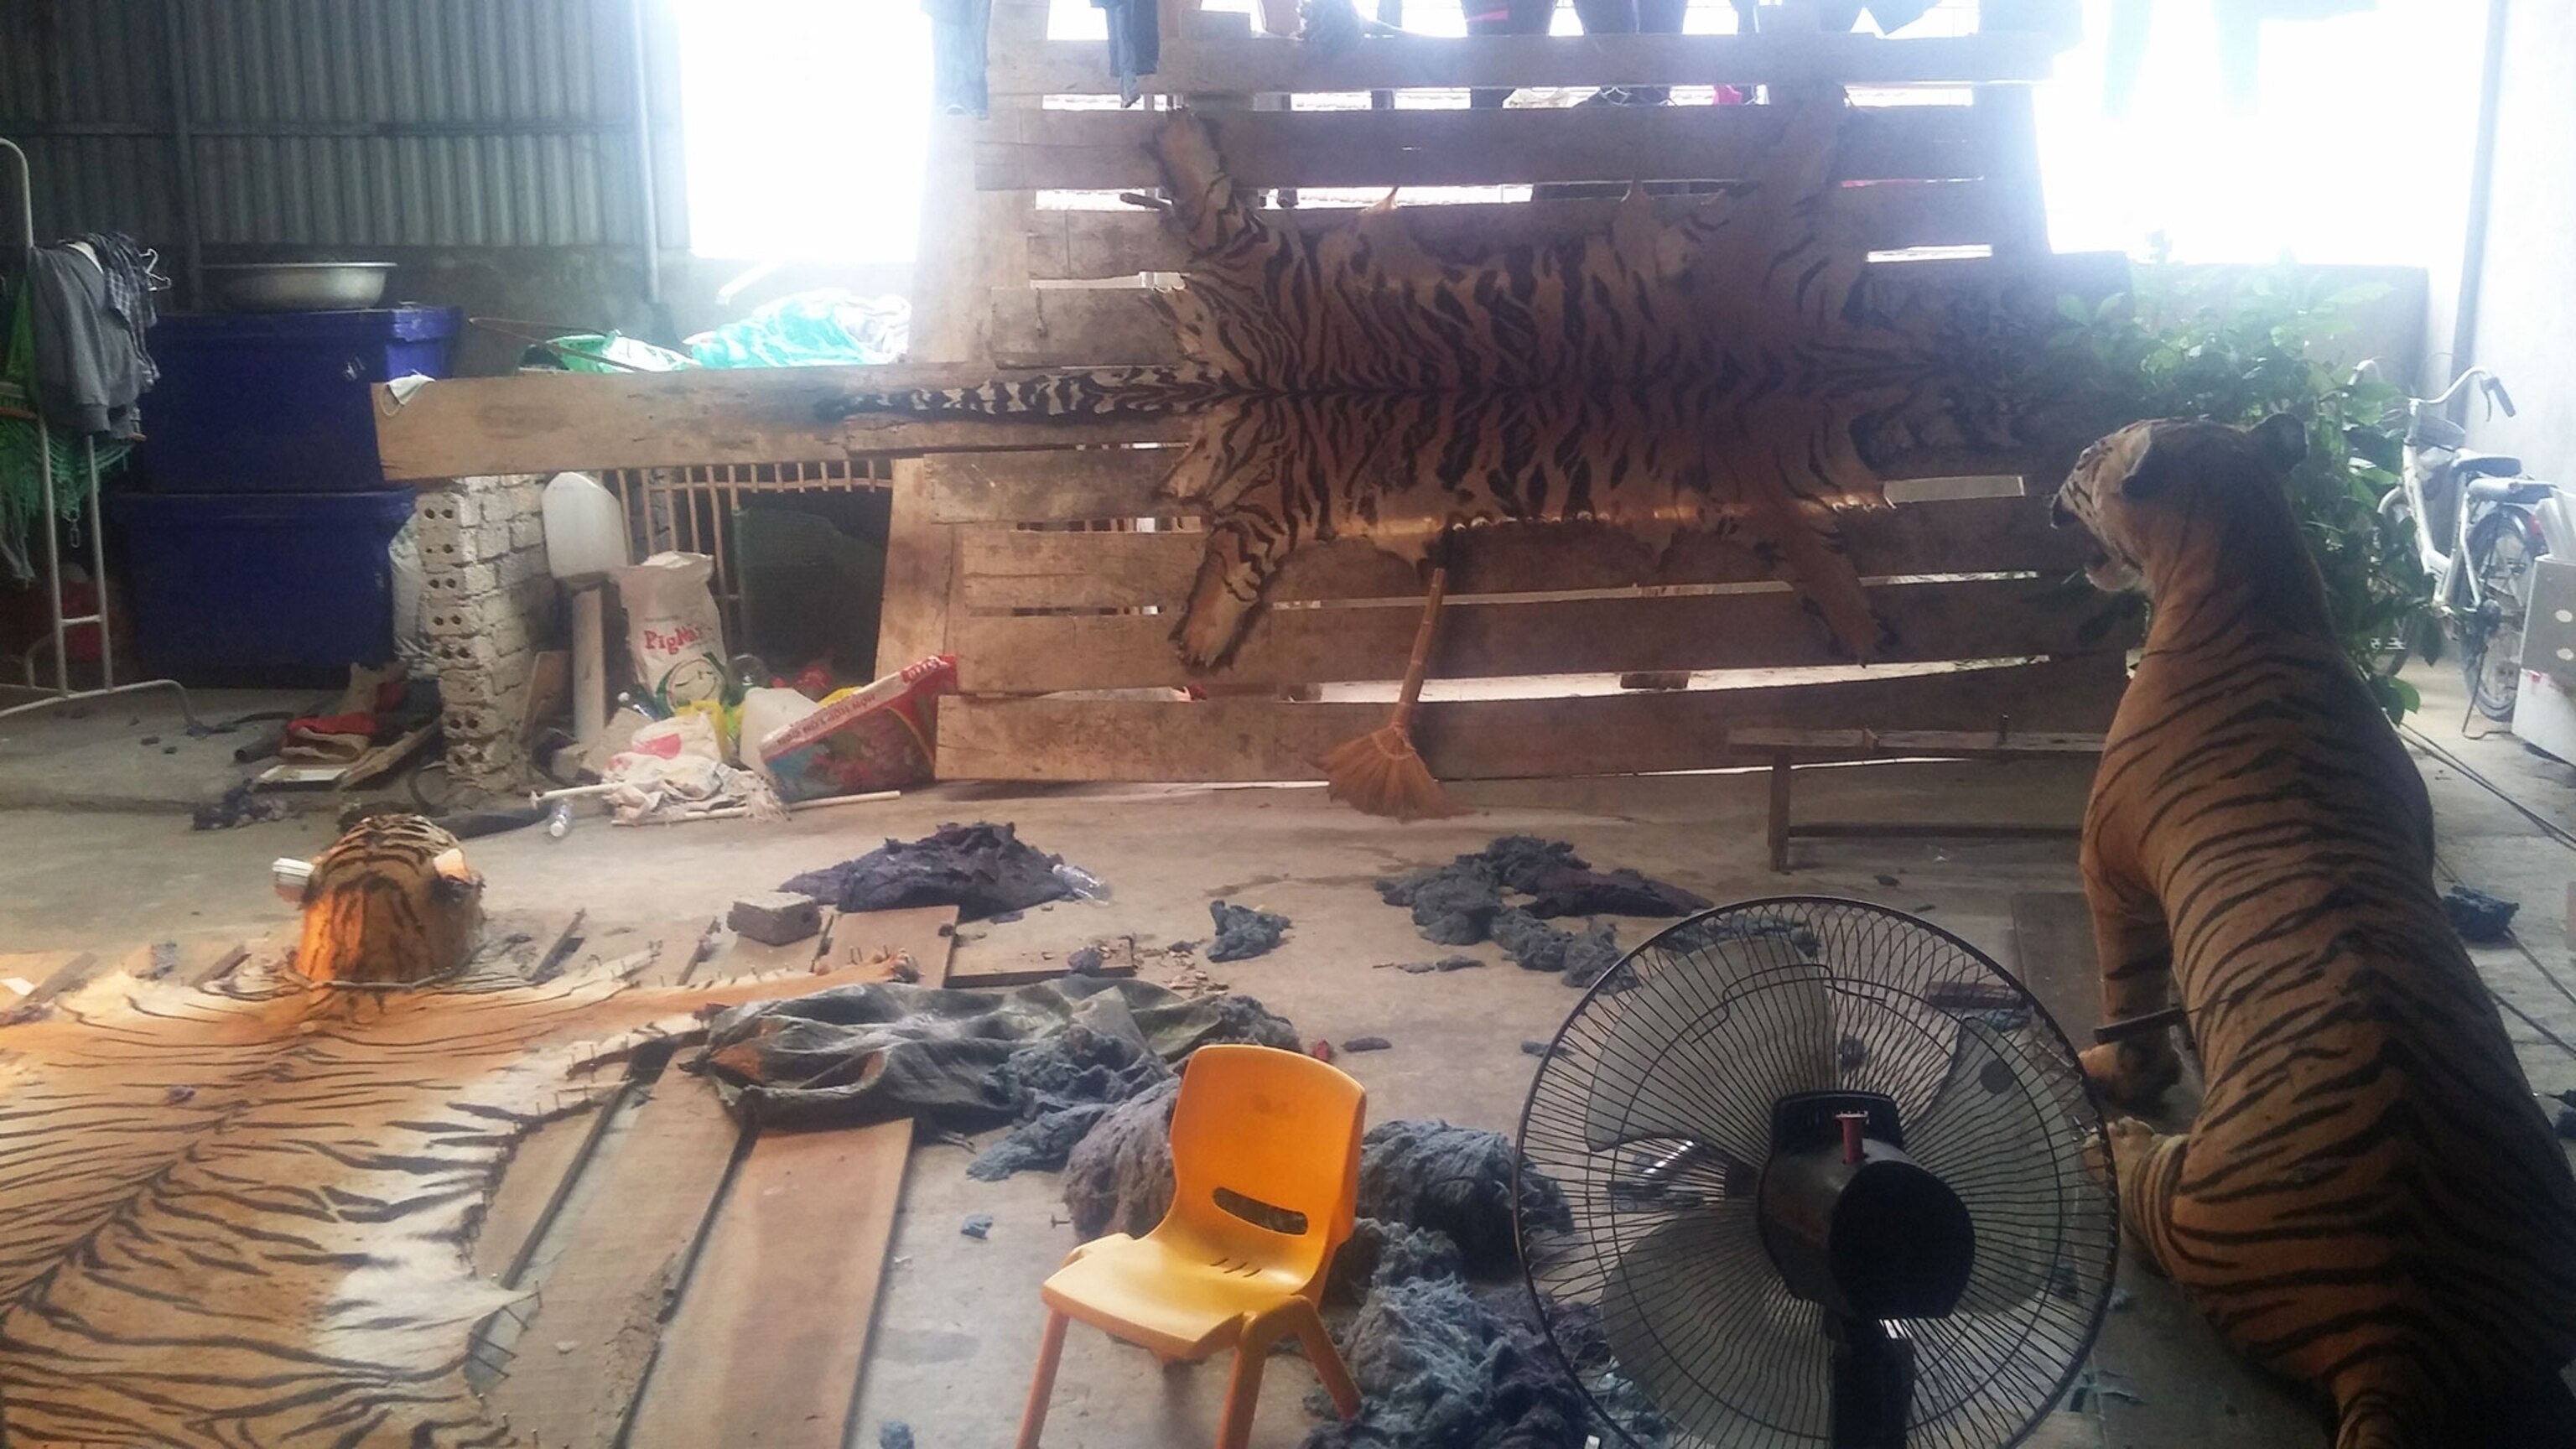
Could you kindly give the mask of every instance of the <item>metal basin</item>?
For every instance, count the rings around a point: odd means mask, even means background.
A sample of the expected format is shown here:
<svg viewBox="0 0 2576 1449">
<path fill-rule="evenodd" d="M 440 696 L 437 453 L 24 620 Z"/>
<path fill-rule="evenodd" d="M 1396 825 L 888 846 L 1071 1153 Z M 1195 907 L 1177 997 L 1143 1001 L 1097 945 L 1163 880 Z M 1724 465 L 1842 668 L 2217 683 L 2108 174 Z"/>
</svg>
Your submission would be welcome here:
<svg viewBox="0 0 2576 1449">
<path fill-rule="evenodd" d="M 395 264 L 375 262 L 316 262 L 210 265 L 202 268 L 217 299 L 229 311 L 257 312 L 351 310 L 372 308 L 381 300 Z"/>
</svg>

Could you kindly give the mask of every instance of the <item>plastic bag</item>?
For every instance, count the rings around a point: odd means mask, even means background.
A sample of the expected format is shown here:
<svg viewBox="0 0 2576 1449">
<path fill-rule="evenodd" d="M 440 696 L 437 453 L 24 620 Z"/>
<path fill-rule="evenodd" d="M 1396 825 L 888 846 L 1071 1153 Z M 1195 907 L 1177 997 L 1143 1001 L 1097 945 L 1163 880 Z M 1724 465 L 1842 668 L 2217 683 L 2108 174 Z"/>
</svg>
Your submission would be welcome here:
<svg viewBox="0 0 2576 1449">
<path fill-rule="evenodd" d="M 659 710 L 667 715 L 700 700 L 722 700 L 727 679 L 721 620 L 708 585 L 713 560 L 700 554 L 662 553 L 616 572 L 620 600 L 626 616 L 630 653 L 639 685 Z"/>
</svg>

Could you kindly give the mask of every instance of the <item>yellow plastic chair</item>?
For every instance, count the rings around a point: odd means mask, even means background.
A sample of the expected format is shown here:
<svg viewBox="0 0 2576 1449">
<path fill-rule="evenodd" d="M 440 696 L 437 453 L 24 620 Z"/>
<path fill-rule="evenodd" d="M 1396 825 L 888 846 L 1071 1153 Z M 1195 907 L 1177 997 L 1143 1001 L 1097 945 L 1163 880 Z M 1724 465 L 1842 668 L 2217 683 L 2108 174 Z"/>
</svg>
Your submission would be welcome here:
<svg viewBox="0 0 2576 1449">
<path fill-rule="evenodd" d="M 1143 1239 L 1115 1233 L 1078 1247 L 1041 1289 L 1049 1317 L 1017 1445 L 1037 1449 L 1069 1320 L 1079 1319 L 1171 1362 L 1200 1360 L 1230 1347 L 1235 1352 L 1218 1449 L 1245 1449 L 1268 1350 L 1280 1337 L 1295 1334 L 1344 1418 L 1358 1413 L 1360 1396 L 1317 1311 L 1333 1254 L 1352 1232 L 1366 1093 L 1349 1075 L 1303 1054 L 1255 1046 L 1211 1044 L 1190 1056 L 1170 1126 L 1176 1195 L 1164 1219 Z M 1283 1226 L 1299 1226 L 1262 1209 L 1284 1209 L 1303 1218 L 1301 1230 L 1283 1233 L 1230 1209 L 1228 1203 Z"/>
</svg>

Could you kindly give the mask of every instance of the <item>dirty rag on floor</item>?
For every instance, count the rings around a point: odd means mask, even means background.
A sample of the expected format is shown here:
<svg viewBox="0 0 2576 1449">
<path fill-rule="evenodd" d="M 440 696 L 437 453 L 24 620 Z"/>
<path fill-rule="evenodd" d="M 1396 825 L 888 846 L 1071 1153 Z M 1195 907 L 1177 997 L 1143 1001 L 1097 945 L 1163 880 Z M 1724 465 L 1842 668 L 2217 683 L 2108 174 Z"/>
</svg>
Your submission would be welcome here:
<svg viewBox="0 0 2576 1449">
<path fill-rule="evenodd" d="M 1492 939 L 1513 959 L 1529 969 L 1562 972 L 1570 985 L 1588 985 L 1607 972 L 1619 957 L 1614 925 L 1593 920 L 1579 933 L 1548 926 L 1545 920 L 1569 916 L 1616 915 L 1674 917 L 1709 908 L 1709 900 L 1628 868 L 1597 872 L 1567 844 L 1522 835 L 1495 839 L 1485 850 L 1456 857 L 1451 863 L 1381 880 L 1376 887 L 1386 904 L 1407 908 L 1422 936 L 1438 945 L 1468 945 Z M 1524 904 L 1509 901 L 1512 894 L 1531 897 Z"/>
<path fill-rule="evenodd" d="M 794 877 L 778 886 L 780 890 L 801 893 L 852 912 L 943 905 L 957 905 L 961 921 L 974 921 L 1071 897 L 1076 892 L 1055 872 L 1064 861 L 1020 842 L 1012 825 L 981 822 L 970 825 L 945 824 L 920 841 L 891 841 L 861 857 Z"/>
<path fill-rule="evenodd" d="M 706 1048 L 688 1065 L 713 1080 L 729 1109 L 749 1124 L 786 1127 L 853 1125 L 911 1116 L 951 1130 L 972 1131 L 1015 1123 L 1030 1140 L 1024 1165 L 1055 1165 L 1039 1147 L 1075 1140 L 1067 1125 L 1049 1119 L 1117 1103 L 1165 1080 L 1191 1051 L 1210 1042 L 1246 1042 L 1295 1049 L 1294 1031 L 1249 996 L 1184 997 L 1144 981 L 1070 976 L 1005 992 L 971 992 L 887 983 L 841 986 L 790 1000 L 754 1003 L 724 1011 L 711 1022 Z"/>
<path fill-rule="evenodd" d="M 1211 962 L 1244 960 L 1267 954 L 1279 945 L 1292 922 L 1283 915 L 1235 905 L 1220 899 L 1211 901 L 1209 909 L 1216 933 L 1204 953 Z"/>
</svg>

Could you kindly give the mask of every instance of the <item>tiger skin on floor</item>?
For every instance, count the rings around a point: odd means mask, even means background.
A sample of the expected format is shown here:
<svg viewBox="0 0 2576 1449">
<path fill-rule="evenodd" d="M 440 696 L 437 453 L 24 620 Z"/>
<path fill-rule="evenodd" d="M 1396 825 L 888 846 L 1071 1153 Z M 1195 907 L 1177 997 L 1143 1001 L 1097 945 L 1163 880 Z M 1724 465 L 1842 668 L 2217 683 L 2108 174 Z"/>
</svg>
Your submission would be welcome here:
<svg viewBox="0 0 2576 1449">
<path fill-rule="evenodd" d="M 2187 1135 L 2163 1136 L 2128 1118 L 2111 1131 L 2124 1220 L 2135 1242 L 2228 1337 L 2266 1367 L 2324 1389 L 2336 1404 L 2339 1449 L 2576 1444 L 2576 1409 L 2556 1375 L 2576 1352 L 2576 1181 L 2527 1084 L 2487 990 L 2446 919 L 2433 888 L 2431 801 L 2412 762 L 2344 652 L 2283 485 L 2306 446 L 2301 423 L 2279 416 L 2249 429 L 2180 420 L 2135 423 L 2092 446 L 2054 497 L 2055 518 L 2092 534 L 2096 586 L 2143 589 L 2154 605 L 2149 638 L 2109 734 L 2087 815 L 2081 855 L 2111 1021 L 2162 1010 L 2176 988 L 2201 1057 L 2207 1094 Z M 2177 1081 L 2181 1060 L 2162 1035 L 2087 1050 L 2085 1069 L 2116 1106 L 2145 1107 Z"/>
<path fill-rule="evenodd" d="M 1221 666 L 1240 644 L 1272 575 L 1301 543 L 1357 535 L 1421 566 L 1435 540 L 1455 528 L 1514 521 L 1606 520 L 1660 548 L 1685 529 L 1735 536 L 1799 588 L 1845 650 L 1864 659 L 1887 644 L 1843 549 L 1836 511 L 1885 505 L 1882 487 L 1852 441 L 1857 424 L 1912 408 L 1956 419 L 1958 367 L 1860 305 L 1866 250 L 1832 224 L 1840 91 L 1831 98 L 1776 106 L 1779 133 L 1748 196 L 1718 198 L 1678 221 L 1663 221 L 1640 188 L 1605 231 L 1454 262 L 1430 255 L 1392 204 L 1320 233 L 1269 222 L 1226 173 L 1206 125 L 1183 111 L 1158 136 L 1174 224 L 1194 256 L 1185 289 L 1164 294 L 1189 365 L 1061 371 L 964 387 L 850 394 L 830 409 L 974 415 L 1193 412 L 1202 419 L 1165 486 L 1170 497 L 1205 508 L 1207 551 L 1174 637 L 1192 667 Z"/>
<path fill-rule="evenodd" d="M 379 813 L 358 821 L 313 863 L 302 901 L 302 929 L 297 955 L 298 970 L 314 980 L 383 985 L 421 983 L 461 969 L 473 954 L 480 936 L 482 880 L 468 867 L 459 841 L 445 829 L 414 813 Z"/>
<path fill-rule="evenodd" d="M 239 1449 L 315 1445 L 498 1449 L 528 1441 L 493 1418 L 463 1372 L 477 1324 L 521 1295 L 476 1276 L 469 1248 L 505 1163 L 537 1124 L 590 1106 L 620 1079 L 634 1047 L 700 1030 L 705 1009 L 875 978 L 878 967 L 639 987 L 590 964 L 536 984 L 478 963 L 464 975 L 423 990 L 353 989 L 310 981 L 281 960 L 255 960 L 205 989 L 112 973 L 65 997 L 43 1019 L 0 1026 L 0 1445 Z M 710 1091 L 672 1072 L 657 1091 Z"/>
</svg>

